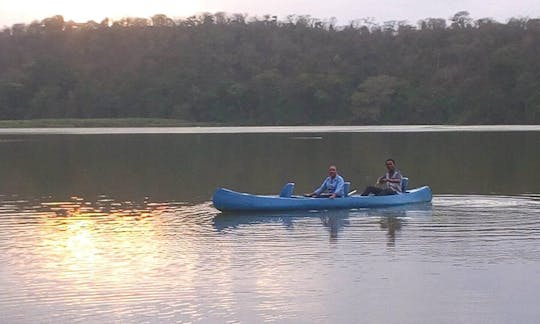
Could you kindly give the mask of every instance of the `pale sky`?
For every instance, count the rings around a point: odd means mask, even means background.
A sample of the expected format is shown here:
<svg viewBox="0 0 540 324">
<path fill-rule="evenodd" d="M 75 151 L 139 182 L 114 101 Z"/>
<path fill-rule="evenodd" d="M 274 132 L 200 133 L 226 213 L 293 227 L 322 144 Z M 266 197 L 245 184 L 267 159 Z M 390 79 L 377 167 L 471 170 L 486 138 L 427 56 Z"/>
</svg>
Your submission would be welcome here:
<svg viewBox="0 0 540 324">
<path fill-rule="evenodd" d="M 521 17 L 540 18 L 540 0 L 331 0 L 182 0 L 88 0 L 84 1 L 72 0 L 0 0 L 0 26 L 10 26 L 15 23 L 28 23 L 58 14 L 63 15 L 65 19 L 80 22 L 91 20 L 101 21 L 105 17 L 116 19 L 124 17 L 149 17 L 160 12 L 172 18 L 185 17 L 202 12 L 211 12 L 246 13 L 252 16 L 261 16 L 265 14 L 277 15 L 279 20 L 290 14 L 303 14 L 322 19 L 336 17 L 339 25 L 344 25 L 352 20 L 362 18 L 373 18 L 380 23 L 391 20 L 406 20 L 413 25 L 420 19 L 431 17 L 436 18 L 448 18 L 458 11 L 467 10 L 474 19 L 489 17 L 505 23 L 509 17 Z"/>
</svg>

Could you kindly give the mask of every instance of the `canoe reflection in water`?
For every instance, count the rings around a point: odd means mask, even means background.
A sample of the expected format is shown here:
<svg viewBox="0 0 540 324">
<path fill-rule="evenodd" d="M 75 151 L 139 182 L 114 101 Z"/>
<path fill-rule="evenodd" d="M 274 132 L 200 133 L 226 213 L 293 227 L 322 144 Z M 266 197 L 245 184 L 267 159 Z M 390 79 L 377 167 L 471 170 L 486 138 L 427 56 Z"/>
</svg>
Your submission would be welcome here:
<svg viewBox="0 0 540 324">
<path fill-rule="evenodd" d="M 388 239 L 387 246 L 395 246 L 396 235 L 406 223 L 408 218 L 425 217 L 432 217 L 432 207 L 431 203 L 416 204 L 372 209 L 342 210 L 318 211 L 307 212 L 303 211 L 294 212 L 266 213 L 232 214 L 219 214 L 214 217 L 213 222 L 213 227 L 220 232 L 226 232 L 247 226 L 265 224 L 281 224 L 288 230 L 294 231 L 296 226 L 307 222 L 311 224 L 310 219 L 319 218 L 323 226 L 326 227 L 329 233 L 330 242 L 336 242 L 340 232 L 353 223 L 358 222 L 363 222 L 377 218 L 380 228 L 386 231 Z"/>
<path fill-rule="evenodd" d="M 282 224 L 288 230 L 294 230 L 296 225 L 303 224 L 307 221 L 311 225 L 313 219 L 319 218 L 323 226 L 327 228 L 329 232 L 331 241 L 337 239 L 339 231 L 350 224 L 349 218 L 350 212 L 347 210 L 333 210 L 329 211 L 319 211 L 307 212 L 303 211 L 293 212 L 269 213 L 247 214 L 221 214 L 214 216 L 213 225 L 215 229 L 221 232 L 225 232 L 232 229 L 237 229 L 246 225 L 271 224 Z"/>
<path fill-rule="evenodd" d="M 230 229 L 235 229 L 247 225 L 253 225 L 267 223 L 281 223 L 288 229 L 292 229 L 294 226 L 294 221 L 301 218 L 312 217 L 318 216 L 319 212 L 284 212 L 280 213 L 270 213 L 236 214 L 217 214 L 213 220 L 213 227 L 218 231 L 224 231 Z"/>
</svg>

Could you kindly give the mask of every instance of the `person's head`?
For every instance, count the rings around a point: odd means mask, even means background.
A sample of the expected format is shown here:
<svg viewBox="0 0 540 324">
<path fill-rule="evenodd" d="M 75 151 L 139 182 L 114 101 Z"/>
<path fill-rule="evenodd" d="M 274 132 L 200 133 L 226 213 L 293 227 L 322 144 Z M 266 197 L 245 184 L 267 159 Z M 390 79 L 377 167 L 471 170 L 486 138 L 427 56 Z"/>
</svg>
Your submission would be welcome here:
<svg viewBox="0 0 540 324">
<path fill-rule="evenodd" d="M 334 178 L 337 174 L 337 167 L 334 165 L 330 165 L 332 166 L 329 166 L 328 172 L 330 177 Z"/>
<path fill-rule="evenodd" d="M 387 170 L 390 171 L 394 171 L 396 166 L 396 164 L 394 160 L 390 158 L 388 158 L 385 162 Z"/>
</svg>

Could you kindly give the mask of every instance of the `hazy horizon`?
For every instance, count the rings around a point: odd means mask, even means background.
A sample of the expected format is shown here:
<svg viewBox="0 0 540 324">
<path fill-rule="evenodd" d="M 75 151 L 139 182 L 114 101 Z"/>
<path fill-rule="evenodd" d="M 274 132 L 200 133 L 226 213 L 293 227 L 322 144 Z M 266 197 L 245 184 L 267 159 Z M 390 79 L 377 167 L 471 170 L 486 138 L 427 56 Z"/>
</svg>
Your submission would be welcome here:
<svg viewBox="0 0 540 324">
<path fill-rule="evenodd" d="M 532 0 L 460 0 L 456 1 L 436 0 L 418 0 L 411 2 L 392 0 L 383 3 L 373 0 L 337 0 L 332 2 L 324 1 L 290 0 L 276 0 L 271 2 L 240 0 L 203 0 L 183 1 L 155 0 L 150 3 L 140 0 L 129 1 L 123 0 L 114 1 L 96 0 L 91 3 L 79 1 L 55 0 L 44 2 L 33 0 L 10 1 L 0 0 L 0 26 L 10 26 L 17 23 L 27 23 L 60 14 L 68 21 L 85 22 L 91 20 L 100 21 L 105 18 L 118 19 L 125 17 L 150 17 L 155 14 L 164 14 L 173 18 L 187 17 L 204 12 L 246 13 L 250 16 L 276 15 L 281 21 L 288 15 L 308 15 L 321 20 L 335 18 L 340 26 L 357 19 L 370 18 L 379 23 L 392 20 L 406 21 L 410 24 L 416 24 L 419 20 L 427 18 L 441 18 L 448 19 L 458 11 L 468 11 L 473 19 L 491 18 L 503 23 L 509 19 L 523 17 L 536 18 L 540 17 L 540 2 Z"/>
</svg>

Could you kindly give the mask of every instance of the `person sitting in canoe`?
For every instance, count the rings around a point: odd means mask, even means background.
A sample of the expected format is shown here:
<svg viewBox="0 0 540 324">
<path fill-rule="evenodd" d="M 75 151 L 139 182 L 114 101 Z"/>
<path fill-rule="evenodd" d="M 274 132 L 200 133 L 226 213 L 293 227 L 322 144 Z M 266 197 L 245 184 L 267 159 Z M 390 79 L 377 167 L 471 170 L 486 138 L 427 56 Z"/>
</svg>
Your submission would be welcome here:
<svg viewBox="0 0 540 324">
<path fill-rule="evenodd" d="M 402 183 L 402 176 L 399 170 L 396 169 L 396 162 L 390 158 L 385 161 L 387 172 L 382 177 L 378 178 L 377 183 L 378 186 L 368 186 L 361 195 L 364 196 L 368 196 L 369 194 L 373 194 L 379 196 L 388 195 L 392 195 L 397 194 L 402 192 L 401 181 Z"/>
<path fill-rule="evenodd" d="M 311 193 L 304 195 L 310 197 L 325 197 L 329 198 L 344 197 L 344 180 L 341 176 L 337 174 L 337 169 L 335 165 L 331 165 L 328 171 L 329 175 L 324 181 L 321 186 Z"/>
</svg>

